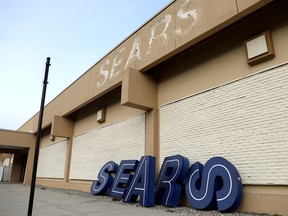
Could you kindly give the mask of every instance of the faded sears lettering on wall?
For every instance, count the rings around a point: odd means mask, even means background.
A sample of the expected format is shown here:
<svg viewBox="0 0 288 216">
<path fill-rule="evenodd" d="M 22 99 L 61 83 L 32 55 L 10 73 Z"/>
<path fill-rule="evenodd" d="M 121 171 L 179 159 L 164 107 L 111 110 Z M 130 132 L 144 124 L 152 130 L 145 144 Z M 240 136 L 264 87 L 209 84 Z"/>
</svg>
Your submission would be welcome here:
<svg viewBox="0 0 288 216">
<path fill-rule="evenodd" d="M 97 88 L 105 88 L 110 86 L 113 79 L 120 76 L 126 70 L 131 67 L 140 71 L 145 71 L 162 61 L 168 58 L 173 53 L 179 52 L 187 46 L 190 46 L 199 40 L 208 36 L 207 31 L 221 25 L 223 27 L 233 21 L 232 16 L 235 20 L 240 18 L 235 1 L 225 1 L 225 8 L 219 6 L 219 2 L 210 1 L 209 4 L 204 4 L 203 1 L 181 0 L 172 3 L 160 13 L 154 17 L 129 37 L 94 66 L 97 72 L 96 79 Z"/>
</svg>

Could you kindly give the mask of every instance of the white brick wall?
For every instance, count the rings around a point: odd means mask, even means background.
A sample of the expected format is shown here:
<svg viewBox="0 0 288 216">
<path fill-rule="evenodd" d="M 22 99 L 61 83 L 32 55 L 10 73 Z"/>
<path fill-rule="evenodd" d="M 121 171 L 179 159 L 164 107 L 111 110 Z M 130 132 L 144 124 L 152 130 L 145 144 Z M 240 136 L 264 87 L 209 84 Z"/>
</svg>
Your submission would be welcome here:
<svg viewBox="0 0 288 216">
<path fill-rule="evenodd" d="M 280 66 L 279 67 L 244 78 L 192 96 L 160 107 L 160 148 L 161 162 L 165 156 L 180 154 L 189 158 L 191 164 L 197 161 L 204 163 L 210 158 L 214 156 L 223 156 L 232 162 L 237 168 L 240 173 L 244 184 L 273 184 L 288 185 L 288 65 Z"/>
<path fill-rule="evenodd" d="M 52 178 L 64 178 L 64 173 L 66 156 L 67 144 L 67 140 L 60 142 L 40 149 L 39 154 L 38 166 L 37 171 L 37 177 Z"/>
<path fill-rule="evenodd" d="M 119 164 L 122 159 L 135 159 L 140 160 L 141 156 L 143 156 L 145 152 L 145 114 L 142 115 L 138 116 L 98 129 L 91 131 L 88 133 L 78 136 L 73 139 L 72 154 L 70 174 L 70 179 L 96 180 L 99 171 L 106 162 L 112 160 Z"/>
</svg>

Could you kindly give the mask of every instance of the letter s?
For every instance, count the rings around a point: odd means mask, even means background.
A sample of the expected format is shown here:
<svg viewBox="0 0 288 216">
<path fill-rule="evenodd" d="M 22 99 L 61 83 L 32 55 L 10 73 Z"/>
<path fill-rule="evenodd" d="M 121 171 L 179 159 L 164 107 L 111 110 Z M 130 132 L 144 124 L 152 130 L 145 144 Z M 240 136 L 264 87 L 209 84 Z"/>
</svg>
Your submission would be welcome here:
<svg viewBox="0 0 288 216">
<path fill-rule="evenodd" d="M 189 170 L 189 174 L 187 176 L 185 184 L 185 189 L 186 195 L 193 208 L 205 210 L 212 209 L 217 207 L 219 211 L 226 212 L 230 212 L 238 208 L 241 202 L 243 193 L 242 184 L 240 176 L 236 168 L 227 160 L 223 158 L 219 157 L 214 157 L 207 161 L 204 167 L 201 163 L 197 162 L 192 165 Z"/>
<path fill-rule="evenodd" d="M 98 180 L 93 181 L 92 185 L 90 190 L 91 194 L 96 195 L 104 195 L 111 185 L 113 181 L 113 176 L 112 178 L 111 173 L 116 173 L 118 169 L 118 165 L 114 162 L 113 161 L 109 161 L 103 166 L 99 172 L 98 176 Z"/>
</svg>

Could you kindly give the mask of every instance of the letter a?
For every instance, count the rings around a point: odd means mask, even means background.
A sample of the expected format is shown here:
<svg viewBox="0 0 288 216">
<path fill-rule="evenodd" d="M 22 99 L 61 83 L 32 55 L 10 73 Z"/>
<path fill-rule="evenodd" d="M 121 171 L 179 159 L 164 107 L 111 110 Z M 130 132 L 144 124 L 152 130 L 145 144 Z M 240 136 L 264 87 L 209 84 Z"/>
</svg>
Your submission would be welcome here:
<svg viewBox="0 0 288 216">
<path fill-rule="evenodd" d="M 151 156 L 143 156 L 141 159 L 136 171 L 124 197 L 124 202 L 134 202 L 136 201 L 138 196 L 140 196 L 140 205 L 143 206 L 150 207 L 154 206 L 154 189 L 155 169 L 155 165 L 156 161 L 155 157 Z"/>
</svg>

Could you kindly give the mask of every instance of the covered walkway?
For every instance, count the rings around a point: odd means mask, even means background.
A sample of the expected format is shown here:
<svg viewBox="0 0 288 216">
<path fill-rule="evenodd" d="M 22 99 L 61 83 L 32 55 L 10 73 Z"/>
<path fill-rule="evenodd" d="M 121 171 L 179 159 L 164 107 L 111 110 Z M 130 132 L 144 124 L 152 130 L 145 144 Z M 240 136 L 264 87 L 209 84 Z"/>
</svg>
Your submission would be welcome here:
<svg viewBox="0 0 288 216">
<path fill-rule="evenodd" d="M 10 180 L 10 182 L 22 182 L 25 184 L 30 184 L 32 175 L 32 169 L 34 157 L 35 146 L 36 136 L 31 133 L 0 129 L 0 154 L 14 154 L 13 165 Z"/>
</svg>

